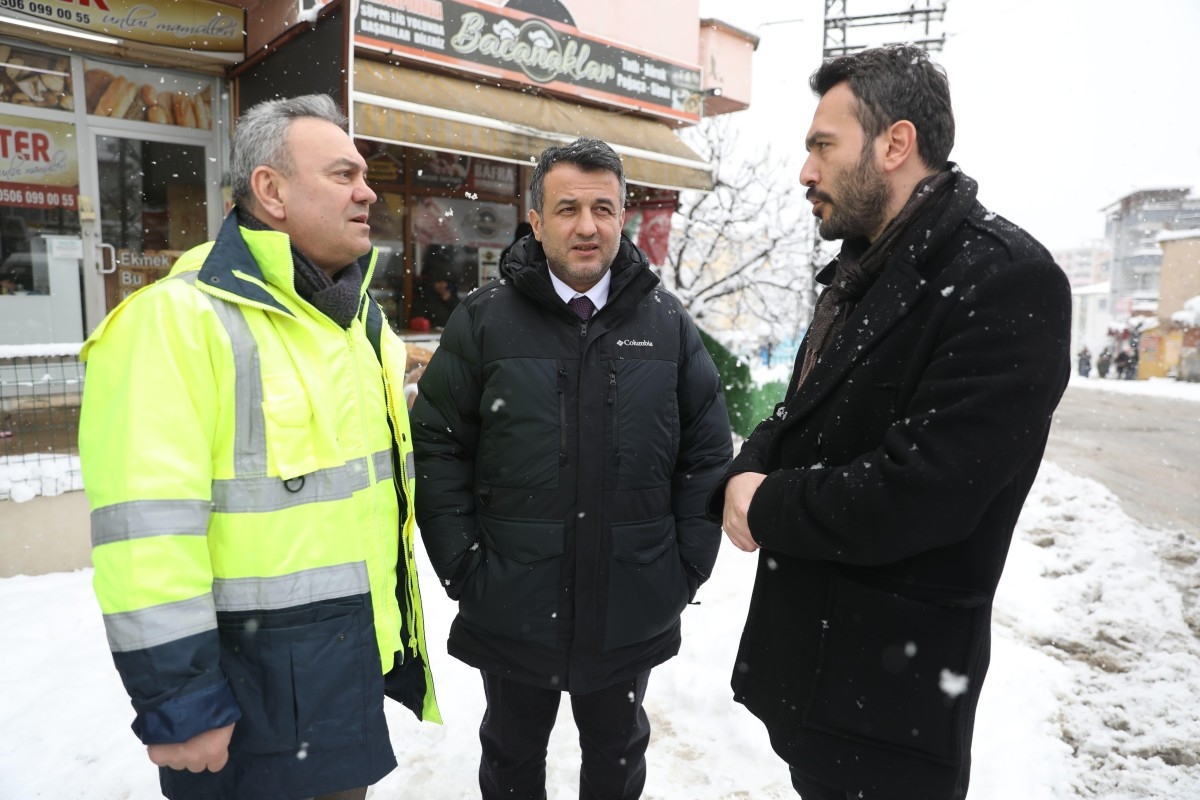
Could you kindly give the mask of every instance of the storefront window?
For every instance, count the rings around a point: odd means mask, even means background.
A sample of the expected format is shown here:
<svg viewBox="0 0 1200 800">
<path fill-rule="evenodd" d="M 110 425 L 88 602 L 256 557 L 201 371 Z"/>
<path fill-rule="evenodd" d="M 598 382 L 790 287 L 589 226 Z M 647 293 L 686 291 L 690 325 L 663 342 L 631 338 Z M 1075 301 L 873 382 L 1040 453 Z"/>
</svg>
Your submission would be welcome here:
<svg viewBox="0 0 1200 800">
<path fill-rule="evenodd" d="M 410 289 L 406 289 L 405 250 L 405 210 L 404 195 L 396 192 L 377 191 L 379 199 L 371 206 L 369 220 L 372 231 L 372 242 L 379 252 L 377 263 L 369 288 L 393 327 L 399 329 L 403 320 L 407 319 L 405 299 L 410 295 Z"/>
<path fill-rule="evenodd" d="M 370 288 L 396 330 L 419 333 L 439 330 L 464 296 L 498 275 L 500 253 L 512 240 L 519 218 L 519 169 L 517 165 L 456 154 L 398 147 L 359 141 L 368 165 L 368 178 L 380 199 L 371 208 L 372 238 L 381 253 Z"/>
<path fill-rule="evenodd" d="M 164 74 L 160 72 L 99 62 L 84 61 L 85 89 L 88 115 L 145 122 L 206 130 L 211 130 L 213 115 L 212 82 L 206 79 Z"/>
<path fill-rule="evenodd" d="M 441 327 L 459 298 L 498 275 L 500 253 L 510 242 L 517 223 L 516 205 L 431 196 L 417 198 L 413 216 L 414 236 L 417 254 L 415 295 L 421 302 L 414 305 L 412 317 L 425 317 L 432 327 Z"/>
<path fill-rule="evenodd" d="M 10 103 L 21 106 L 71 111 L 75 108 L 68 56 L 42 53 L 0 44 L 0 103 Z"/>
<path fill-rule="evenodd" d="M 82 239 L 77 209 L 79 178 L 73 125 L 0 113 L 0 344 L 23 344 L 79 340 L 82 328 L 79 260 L 82 256 Z"/>
</svg>

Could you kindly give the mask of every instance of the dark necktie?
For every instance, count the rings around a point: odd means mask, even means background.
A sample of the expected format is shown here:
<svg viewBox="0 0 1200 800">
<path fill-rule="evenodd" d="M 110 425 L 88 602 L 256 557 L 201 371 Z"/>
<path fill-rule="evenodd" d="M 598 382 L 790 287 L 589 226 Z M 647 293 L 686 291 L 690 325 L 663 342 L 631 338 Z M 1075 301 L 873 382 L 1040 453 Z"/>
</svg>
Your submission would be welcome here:
<svg viewBox="0 0 1200 800">
<path fill-rule="evenodd" d="M 588 321 L 595 311 L 595 307 L 592 301 L 585 295 L 572 298 L 567 304 L 571 309 L 581 320 Z"/>
</svg>

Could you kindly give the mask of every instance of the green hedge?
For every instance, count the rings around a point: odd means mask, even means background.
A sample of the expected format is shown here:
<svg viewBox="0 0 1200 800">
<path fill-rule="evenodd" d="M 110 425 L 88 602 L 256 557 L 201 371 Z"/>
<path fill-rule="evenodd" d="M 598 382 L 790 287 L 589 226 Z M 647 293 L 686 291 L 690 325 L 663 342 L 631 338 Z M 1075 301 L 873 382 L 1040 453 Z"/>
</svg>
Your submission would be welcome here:
<svg viewBox="0 0 1200 800">
<path fill-rule="evenodd" d="M 777 381 L 758 386 L 753 382 L 748 365 L 701 329 L 701 336 L 706 348 L 712 357 L 721 376 L 724 387 L 730 422 L 733 431 L 743 437 L 748 436 L 762 419 L 771 414 L 776 403 L 782 400 L 786 389 L 786 383 Z"/>
</svg>

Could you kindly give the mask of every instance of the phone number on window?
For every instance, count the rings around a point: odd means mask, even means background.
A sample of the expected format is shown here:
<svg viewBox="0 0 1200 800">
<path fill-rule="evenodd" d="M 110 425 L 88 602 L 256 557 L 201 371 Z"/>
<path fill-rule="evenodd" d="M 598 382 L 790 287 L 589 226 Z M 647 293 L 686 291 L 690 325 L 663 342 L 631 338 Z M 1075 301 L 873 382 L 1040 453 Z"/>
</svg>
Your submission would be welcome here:
<svg viewBox="0 0 1200 800">
<path fill-rule="evenodd" d="M 76 197 L 74 193 L 31 189 L 0 188 L 0 204 L 44 208 L 58 208 L 75 209 Z"/>
</svg>

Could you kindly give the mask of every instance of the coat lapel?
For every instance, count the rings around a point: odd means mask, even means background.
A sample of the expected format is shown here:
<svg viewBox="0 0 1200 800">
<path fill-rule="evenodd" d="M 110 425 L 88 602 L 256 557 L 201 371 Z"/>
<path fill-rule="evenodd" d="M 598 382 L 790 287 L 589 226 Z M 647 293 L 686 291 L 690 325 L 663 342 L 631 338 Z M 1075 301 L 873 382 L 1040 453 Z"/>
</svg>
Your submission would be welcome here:
<svg viewBox="0 0 1200 800">
<path fill-rule="evenodd" d="M 935 207 L 926 209 L 897 243 L 888 263 L 804 382 L 796 391 L 787 406 L 787 417 L 780 429 L 787 427 L 806 416 L 833 388 L 845 381 L 855 365 L 872 351 L 874 345 L 911 311 L 919 298 L 928 288 L 927 279 L 917 272 L 917 262 L 927 264 L 945 244 L 975 205 L 977 184 L 951 163 L 947 166 L 955 173 L 955 181 L 948 197 Z"/>
<path fill-rule="evenodd" d="M 875 344 L 911 311 L 926 285 L 907 259 L 896 259 L 880 275 L 812 370 L 807 379 L 797 390 L 788 406 L 786 419 L 781 427 L 788 427 L 801 419 L 835 387 L 844 381 L 857 363 L 871 352 Z"/>
</svg>

